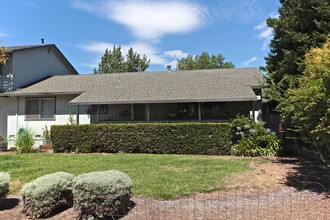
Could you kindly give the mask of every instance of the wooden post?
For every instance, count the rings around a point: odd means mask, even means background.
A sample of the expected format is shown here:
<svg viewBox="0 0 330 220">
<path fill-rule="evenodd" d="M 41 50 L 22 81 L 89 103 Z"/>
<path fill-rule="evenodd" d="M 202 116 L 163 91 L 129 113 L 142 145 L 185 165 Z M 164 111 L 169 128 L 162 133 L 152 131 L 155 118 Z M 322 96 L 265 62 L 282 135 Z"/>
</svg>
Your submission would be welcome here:
<svg viewBox="0 0 330 220">
<path fill-rule="evenodd" d="M 100 107 L 101 106 L 97 105 L 97 118 L 96 123 L 99 123 L 100 117 L 99 113 L 100 111 Z"/>
<path fill-rule="evenodd" d="M 252 117 L 253 121 L 256 121 L 255 114 L 255 103 L 253 100 L 250 105 L 251 106 L 251 110 L 250 117 L 251 119 Z"/>
<path fill-rule="evenodd" d="M 202 113 L 201 108 L 201 104 L 199 101 L 198 106 L 198 119 L 201 123 L 202 119 Z"/>
<path fill-rule="evenodd" d="M 146 113 L 145 117 L 147 122 L 151 121 L 150 120 L 150 111 L 149 104 L 145 104 L 145 115 Z"/>
<path fill-rule="evenodd" d="M 130 117 L 131 121 L 134 121 L 134 104 L 131 104 L 130 107 Z"/>
</svg>

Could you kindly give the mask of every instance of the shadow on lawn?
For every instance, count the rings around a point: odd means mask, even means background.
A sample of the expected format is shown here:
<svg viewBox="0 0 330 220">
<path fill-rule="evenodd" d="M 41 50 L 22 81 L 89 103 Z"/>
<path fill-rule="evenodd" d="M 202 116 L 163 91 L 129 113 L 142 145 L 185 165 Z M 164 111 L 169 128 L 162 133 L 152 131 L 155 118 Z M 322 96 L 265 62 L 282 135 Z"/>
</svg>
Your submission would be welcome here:
<svg viewBox="0 0 330 220">
<path fill-rule="evenodd" d="M 277 162 L 284 164 L 290 164 L 294 165 L 292 171 L 288 173 L 285 184 L 291 187 L 293 187 L 300 191 L 301 190 L 307 190 L 315 192 L 324 194 L 330 197 L 330 169 L 329 165 L 327 165 L 317 160 L 306 158 L 297 158 L 291 157 L 293 158 L 282 158 Z"/>
</svg>

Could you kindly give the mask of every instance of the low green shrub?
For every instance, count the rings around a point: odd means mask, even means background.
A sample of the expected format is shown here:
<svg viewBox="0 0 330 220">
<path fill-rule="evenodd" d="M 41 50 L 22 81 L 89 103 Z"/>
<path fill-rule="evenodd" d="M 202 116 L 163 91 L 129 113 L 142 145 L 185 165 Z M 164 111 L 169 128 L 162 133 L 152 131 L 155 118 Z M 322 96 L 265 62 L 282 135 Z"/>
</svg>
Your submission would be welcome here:
<svg viewBox="0 0 330 220">
<path fill-rule="evenodd" d="M 120 213 L 122 214 L 127 212 L 131 195 L 132 180 L 124 173 L 116 170 L 111 170 L 107 171 L 86 173 L 76 177 L 73 182 L 74 207 L 78 211 L 79 219 L 99 219 L 110 218 L 114 215 Z"/>
<path fill-rule="evenodd" d="M 232 139 L 234 144 L 231 149 L 231 154 L 239 156 L 255 156 L 264 155 L 271 156 L 280 155 L 283 151 L 280 140 L 273 131 L 272 132 L 264 127 L 264 122 L 256 122 L 245 116 L 237 116 L 232 122 Z"/>
<path fill-rule="evenodd" d="M 1 172 L 0 173 L 0 199 L 6 196 L 9 191 L 9 185 L 10 181 L 11 177 L 10 179 L 10 175 L 9 173 Z"/>
<path fill-rule="evenodd" d="M 258 156 L 262 154 L 262 148 L 259 146 L 253 141 L 249 139 L 243 139 L 237 144 L 233 145 L 231 149 L 231 153 L 232 155 L 241 156 Z"/>
<path fill-rule="evenodd" d="M 7 149 L 7 144 L 8 146 L 7 142 L 2 134 L 0 134 L 0 151 L 6 151 Z"/>
<path fill-rule="evenodd" d="M 72 188 L 72 181 L 75 175 L 64 172 L 58 172 L 56 173 L 48 174 L 38 178 L 35 180 L 26 184 L 22 187 L 21 194 L 23 202 L 23 212 L 31 218 L 36 218 L 47 217 L 51 215 L 55 212 L 59 210 L 67 208 L 72 207 L 73 203 Z"/>
<path fill-rule="evenodd" d="M 51 128 L 51 138 L 54 149 L 54 152 L 101 152 L 114 153 L 118 152 L 131 153 L 144 153 L 167 154 L 188 154 L 211 155 L 222 155 L 229 154 L 231 143 L 231 125 L 228 123 L 137 123 L 135 124 L 115 124 L 81 125 L 53 125 Z"/>
<path fill-rule="evenodd" d="M 27 129 L 21 128 L 18 132 L 17 136 L 15 140 L 15 144 L 16 148 L 19 153 L 30 153 L 34 144 L 33 133 L 30 129 L 26 128 Z"/>
</svg>

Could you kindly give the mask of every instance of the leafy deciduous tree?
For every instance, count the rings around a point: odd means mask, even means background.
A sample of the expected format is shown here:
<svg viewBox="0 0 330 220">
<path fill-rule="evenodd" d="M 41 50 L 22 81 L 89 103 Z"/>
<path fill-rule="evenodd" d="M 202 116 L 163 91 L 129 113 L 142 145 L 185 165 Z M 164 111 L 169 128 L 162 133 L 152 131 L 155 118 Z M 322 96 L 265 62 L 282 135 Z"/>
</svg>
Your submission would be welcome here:
<svg viewBox="0 0 330 220">
<path fill-rule="evenodd" d="M 8 56 L 6 52 L 7 52 L 7 48 L 5 47 L 0 47 L 0 64 L 5 64 L 8 59 Z"/>
<path fill-rule="evenodd" d="M 224 61 L 225 59 L 221 54 L 215 55 L 210 56 L 207 52 L 203 52 L 201 53 L 203 54 L 194 56 L 188 55 L 187 58 L 183 58 L 180 60 L 178 60 L 178 69 L 181 70 L 189 70 L 206 69 L 210 69 L 229 68 L 234 68 L 235 66 L 230 62 L 226 62 Z"/>
<path fill-rule="evenodd" d="M 303 140 L 321 148 L 322 152 L 327 152 L 330 160 L 330 36 L 322 48 L 317 48 L 311 49 L 309 53 L 306 54 L 305 64 L 306 68 L 302 77 L 299 81 L 299 87 L 288 89 L 285 98 L 286 101 L 281 103 L 278 107 L 282 113 L 282 119 L 288 128 L 292 131 L 298 132 Z"/>
<path fill-rule="evenodd" d="M 110 73 L 133 72 L 139 72 L 144 71 L 149 67 L 150 59 L 149 61 L 145 55 L 141 56 L 135 52 L 134 52 L 132 48 L 129 49 L 125 59 L 122 54 L 121 49 L 121 47 L 119 46 L 114 45 L 112 50 L 106 49 L 104 54 L 102 57 L 100 63 L 99 61 L 98 69 L 94 69 L 94 74 Z"/>
</svg>

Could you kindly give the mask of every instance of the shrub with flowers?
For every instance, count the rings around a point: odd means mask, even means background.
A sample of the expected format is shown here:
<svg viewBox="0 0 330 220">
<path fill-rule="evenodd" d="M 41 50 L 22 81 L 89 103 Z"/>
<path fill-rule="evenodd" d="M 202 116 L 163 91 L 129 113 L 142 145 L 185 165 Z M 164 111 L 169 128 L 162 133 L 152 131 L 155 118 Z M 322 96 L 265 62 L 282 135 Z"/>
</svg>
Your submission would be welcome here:
<svg viewBox="0 0 330 220">
<path fill-rule="evenodd" d="M 281 145 L 280 140 L 275 133 L 264 127 L 265 123 L 263 122 L 256 122 L 245 116 L 238 116 L 232 120 L 231 125 L 232 123 L 232 139 L 234 144 L 231 149 L 231 154 L 239 156 L 248 156 L 271 155 L 277 155 L 281 154 L 282 150 L 282 146 Z"/>
</svg>

